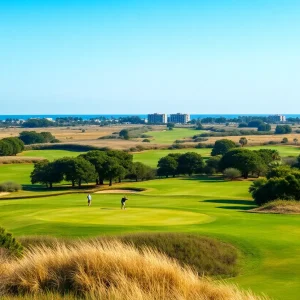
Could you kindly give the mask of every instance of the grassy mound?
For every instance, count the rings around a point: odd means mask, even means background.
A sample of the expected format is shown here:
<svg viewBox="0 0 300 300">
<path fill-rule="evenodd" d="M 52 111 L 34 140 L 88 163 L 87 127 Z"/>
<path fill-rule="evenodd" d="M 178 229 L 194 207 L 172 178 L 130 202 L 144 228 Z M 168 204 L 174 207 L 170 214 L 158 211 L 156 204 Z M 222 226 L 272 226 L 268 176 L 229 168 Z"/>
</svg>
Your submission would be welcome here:
<svg viewBox="0 0 300 300">
<path fill-rule="evenodd" d="M 252 212 L 265 213 L 287 214 L 300 214 L 300 201 L 286 200 L 278 200 L 270 202 L 262 206 L 251 210 Z"/>
<path fill-rule="evenodd" d="M 229 244 L 215 239 L 196 235 L 180 233 L 141 233 L 137 234 L 131 234 L 112 238 L 118 240 L 128 245 L 132 245 L 136 248 L 140 250 L 148 247 L 168 256 L 169 258 L 176 259 L 181 266 L 188 266 L 195 270 L 198 274 L 208 276 L 213 276 L 232 277 L 237 275 L 239 270 L 238 263 L 239 254 L 236 248 Z M 60 241 L 70 246 L 76 244 L 76 240 L 66 239 L 63 240 L 48 236 L 34 236 L 32 237 L 24 237 L 19 239 L 23 246 L 29 249 L 35 247 L 39 247 L 44 246 L 54 248 Z M 100 237 L 99 238 L 88 241 L 108 241 L 112 239 Z"/>
<path fill-rule="evenodd" d="M 221 299 L 260 299 L 250 293 L 242 292 L 235 288 L 218 283 L 214 283 L 206 279 L 200 279 L 194 272 L 187 268 L 182 268 L 179 264 L 163 255 L 146 248 L 141 251 L 117 241 L 107 242 L 79 243 L 69 246 L 57 244 L 54 248 L 41 247 L 32 249 L 20 260 L 0 263 L 0 290 L 3 296 L 17 295 L 24 299 L 23 295 L 37 295 L 51 292 L 62 295 L 71 291 L 75 298 L 79 297 L 87 299 L 142 299 L 212 299 L 216 300 Z M 47 298 L 40 295 L 39 299 Z"/>
<path fill-rule="evenodd" d="M 122 242 L 131 243 L 140 250 L 145 246 L 153 248 L 160 252 L 165 254 L 169 257 L 176 259 L 181 265 L 187 265 L 191 267 L 200 274 L 212 276 L 236 276 L 238 272 L 238 252 L 236 248 L 231 245 L 212 238 L 198 236 L 190 234 L 174 233 L 151 233 L 147 234 L 138 234 L 126 235 L 120 238 Z"/>
</svg>

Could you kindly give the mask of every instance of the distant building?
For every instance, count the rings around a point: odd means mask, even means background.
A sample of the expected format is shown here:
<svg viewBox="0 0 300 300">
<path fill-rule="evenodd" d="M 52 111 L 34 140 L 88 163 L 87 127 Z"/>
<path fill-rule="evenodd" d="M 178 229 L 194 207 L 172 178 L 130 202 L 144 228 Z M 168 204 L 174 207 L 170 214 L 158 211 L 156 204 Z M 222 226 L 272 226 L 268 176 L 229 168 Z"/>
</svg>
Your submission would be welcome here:
<svg viewBox="0 0 300 300">
<path fill-rule="evenodd" d="M 148 114 L 148 123 L 153 124 L 158 124 L 167 123 L 167 115 L 165 114 L 156 113 L 152 114 Z"/>
<path fill-rule="evenodd" d="M 286 117 L 283 115 L 273 115 L 268 117 L 271 121 L 276 123 L 279 122 L 284 122 L 286 121 Z"/>
<path fill-rule="evenodd" d="M 172 123 L 176 123 L 185 124 L 189 122 L 190 120 L 190 115 L 188 114 L 184 114 L 178 113 L 176 114 L 171 114 L 169 120 Z"/>
</svg>

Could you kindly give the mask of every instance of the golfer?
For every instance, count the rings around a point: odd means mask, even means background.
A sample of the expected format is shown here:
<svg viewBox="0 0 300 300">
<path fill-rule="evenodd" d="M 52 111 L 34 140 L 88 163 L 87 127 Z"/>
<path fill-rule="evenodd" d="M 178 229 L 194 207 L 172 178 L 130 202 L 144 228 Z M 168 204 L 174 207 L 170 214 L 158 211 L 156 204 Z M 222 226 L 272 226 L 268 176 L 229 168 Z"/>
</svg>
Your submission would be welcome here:
<svg viewBox="0 0 300 300">
<path fill-rule="evenodd" d="M 125 207 L 125 203 L 128 199 L 124 196 L 121 200 L 121 209 L 125 209 L 123 210 L 127 209 Z"/>
<path fill-rule="evenodd" d="M 92 206 L 91 205 L 92 198 L 90 194 L 88 194 L 87 198 L 88 202 L 88 206 Z"/>
</svg>

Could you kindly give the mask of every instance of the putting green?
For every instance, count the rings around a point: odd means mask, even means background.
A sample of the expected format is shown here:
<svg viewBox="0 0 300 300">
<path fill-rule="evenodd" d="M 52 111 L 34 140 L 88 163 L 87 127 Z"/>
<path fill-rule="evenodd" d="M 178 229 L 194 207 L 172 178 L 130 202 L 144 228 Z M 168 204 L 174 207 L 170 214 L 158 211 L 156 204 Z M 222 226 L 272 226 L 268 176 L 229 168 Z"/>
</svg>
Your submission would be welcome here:
<svg viewBox="0 0 300 300">
<path fill-rule="evenodd" d="M 97 225 L 103 225 L 140 226 L 138 225 L 146 226 L 183 225 L 192 224 L 207 223 L 212 221 L 215 219 L 207 215 L 198 213 L 174 210 L 162 209 L 140 208 L 130 208 L 122 211 L 120 208 L 96 207 L 83 207 L 77 208 L 66 208 L 53 210 L 49 211 L 45 210 L 41 213 L 34 215 L 27 216 L 38 221 L 42 221 L 58 223 L 90 224 Z"/>
</svg>

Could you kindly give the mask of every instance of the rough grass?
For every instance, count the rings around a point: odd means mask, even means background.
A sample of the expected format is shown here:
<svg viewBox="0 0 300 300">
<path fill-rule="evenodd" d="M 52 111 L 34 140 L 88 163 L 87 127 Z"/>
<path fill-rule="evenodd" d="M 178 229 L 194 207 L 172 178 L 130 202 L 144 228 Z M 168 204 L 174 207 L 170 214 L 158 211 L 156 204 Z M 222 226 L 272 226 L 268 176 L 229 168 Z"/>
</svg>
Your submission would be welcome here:
<svg viewBox="0 0 300 300">
<path fill-rule="evenodd" d="M 152 248 L 166 255 L 171 258 L 176 259 L 179 264 L 183 266 L 187 265 L 195 270 L 199 274 L 203 275 L 228 277 L 236 276 L 239 270 L 238 261 L 238 252 L 236 248 L 229 244 L 215 239 L 196 235 L 180 233 L 140 233 L 120 236 L 114 238 L 126 244 L 131 245 L 141 250 L 146 247 Z M 59 239 L 47 236 L 33 236 L 31 237 L 23 237 L 19 239 L 22 245 L 28 249 L 34 247 L 46 246 L 54 248 L 59 241 L 69 245 L 76 243 L 76 240 L 66 239 Z M 89 241 L 98 241 L 109 240 L 109 238 L 100 237 Z"/>
<path fill-rule="evenodd" d="M 176 259 L 181 265 L 188 265 L 200 274 L 215 276 L 219 275 L 222 276 L 235 276 L 238 272 L 237 259 L 238 261 L 238 252 L 236 248 L 227 243 L 224 243 L 215 239 L 188 234 L 176 233 L 158 233 L 150 234 L 138 234 L 126 235 L 120 238 L 122 242 L 131 243 L 140 250 L 145 246 L 154 248 L 160 252 L 165 254 L 169 257 Z"/>
<path fill-rule="evenodd" d="M 29 157 L 11 156 L 2 156 L 4 157 L 0 157 L 0 164 L 32 164 L 42 160 L 44 160 L 44 158 L 42 157 Z"/>
<path fill-rule="evenodd" d="M 54 248 L 40 247 L 29 250 L 22 259 L 0 263 L 0 289 L 2 296 L 17 295 L 24 299 L 23 295 L 37 295 L 49 292 L 64 295 L 70 291 L 77 297 L 88 299 L 104 299 L 126 300 L 139 299 L 143 300 L 170 299 L 212 299 L 216 300 L 221 299 L 261 299 L 248 292 L 241 292 L 235 287 L 213 282 L 204 278 L 200 278 L 190 268 L 183 268 L 173 260 L 148 248 L 139 251 L 131 246 L 123 244 L 117 241 L 80 243 L 70 246 L 59 244 Z"/>
<path fill-rule="evenodd" d="M 262 213 L 266 213 L 285 214 L 300 214 L 300 201 L 286 200 L 277 200 L 275 201 L 269 202 L 262 206 L 251 210 L 253 212 Z"/>
</svg>

